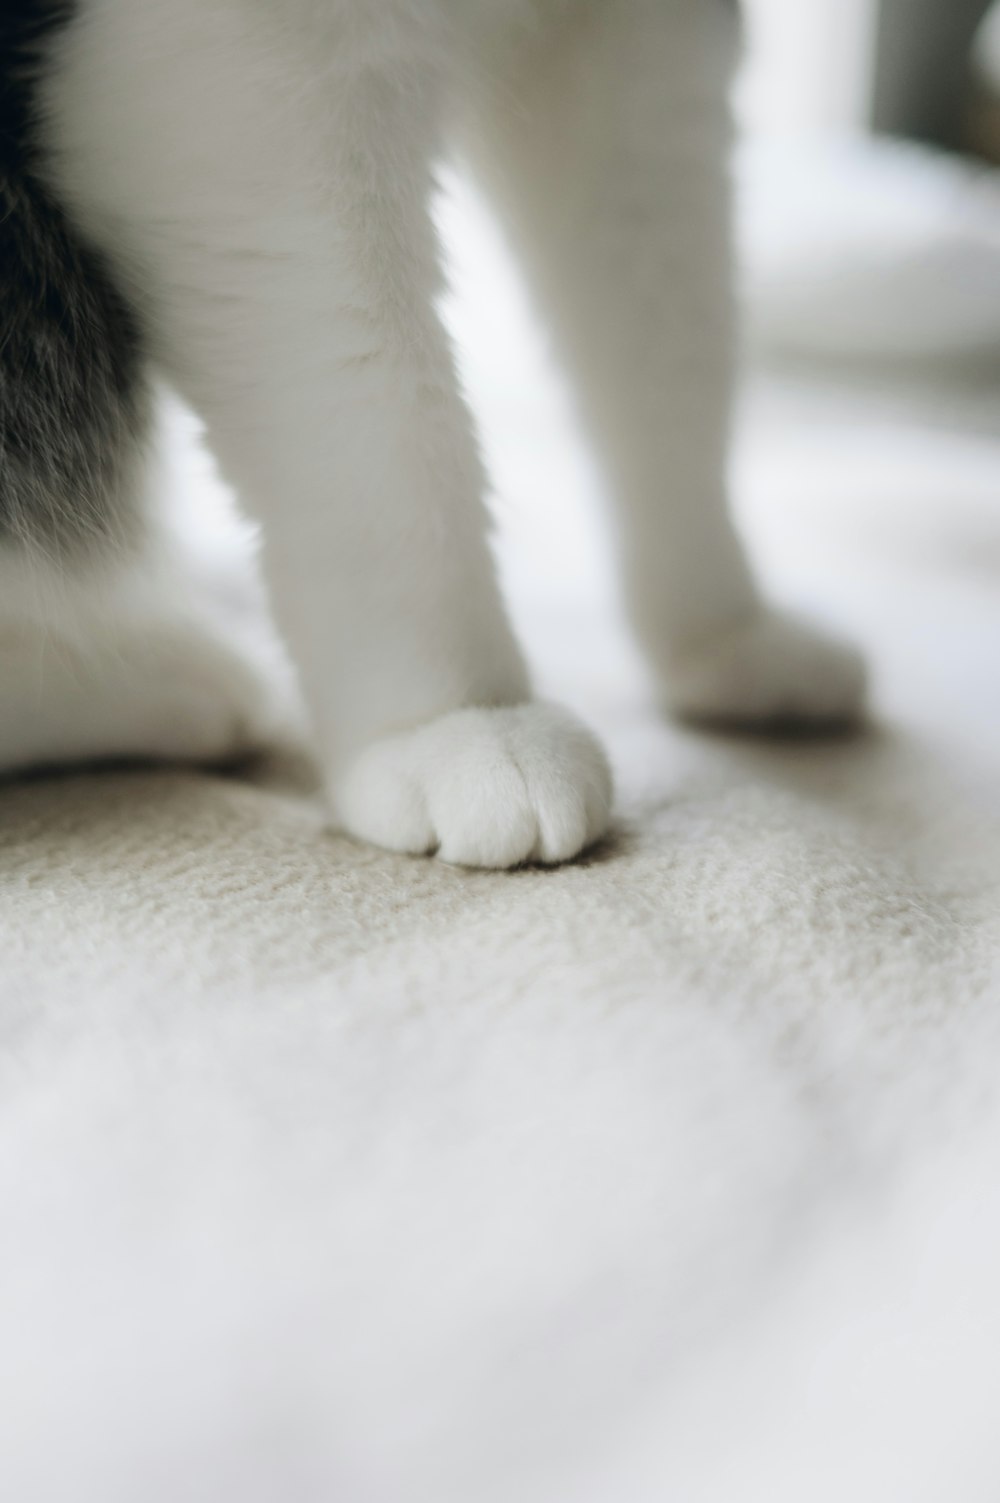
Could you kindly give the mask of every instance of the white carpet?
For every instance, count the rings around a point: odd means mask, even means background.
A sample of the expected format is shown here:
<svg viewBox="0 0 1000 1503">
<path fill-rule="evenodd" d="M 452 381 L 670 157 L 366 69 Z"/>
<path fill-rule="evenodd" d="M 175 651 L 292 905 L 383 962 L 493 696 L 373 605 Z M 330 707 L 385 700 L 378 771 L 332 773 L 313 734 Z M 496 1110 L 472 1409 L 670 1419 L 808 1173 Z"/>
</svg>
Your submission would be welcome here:
<svg viewBox="0 0 1000 1503">
<path fill-rule="evenodd" d="M 0 1039 L 0 1495 L 22 1503 L 796 1503 L 994 1503 L 1000 1492 L 996 1415 L 1000 1376 L 1000 1106 L 997 1099 L 1000 842 L 1000 449 L 994 392 L 863 395 L 767 384 L 752 396 L 739 470 L 748 526 L 777 589 L 861 639 L 875 662 L 877 725 L 860 740 L 779 746 L 705 738 L 660 724 L 613 612 L 600 548 L 576 510 L 593 486 L 567 428 L 561 396 L 541 380 L 492 250 L 465 251 L 491 296 L 464 317 L 481 341 L 468 378 L 479 395 L 515 558 L 507 572 L 546 687 L 559 686 L 607 736 L 621 788 L 619 833 L 589 860 L 556 873 L 470 874 L 365 850 L 323 832 L 314 809 L 290 790 L 200 773 L 135 771 L 26 782 L 0 793 L 3 966 Z"/>
</svg>

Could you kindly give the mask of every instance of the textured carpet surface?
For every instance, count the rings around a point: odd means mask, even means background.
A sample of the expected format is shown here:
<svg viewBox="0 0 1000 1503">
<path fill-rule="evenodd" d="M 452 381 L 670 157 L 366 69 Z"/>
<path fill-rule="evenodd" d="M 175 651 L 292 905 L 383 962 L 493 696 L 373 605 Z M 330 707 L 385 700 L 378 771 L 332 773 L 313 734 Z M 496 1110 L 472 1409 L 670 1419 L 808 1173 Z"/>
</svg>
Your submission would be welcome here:
<svg viewBox="0 0 1000 1503">
<path fill-rule="evenodd" d="M 423 1503 L 650 1503 L 676 1500 L 995 1500 L 1000 1494 L 996 1417 L 1000 1339 L 1000 1108 L 997 1097 L 1000 846 L 1000 447 L 982 391 L 854 395 L 769 383 L 750 398 L 738 472 L 747 528 L 776 589 L 862 640 L 874 660 L 876 713 L 871 731 L 851 741 L 772 744 L 704 738 L 661 723 L 617 620 L 599 545 L 578 506 L 594 486 L 567 431 L 562 397 L 515 348 L 522 335 L 507 286 L 465 317 L 481 351 L 469 368 L 502 496 L 510 591 L 547 690 L 558 686 L 608 738 L 620 787 L 617 833 L 587 860 L 564 870 L 474 875 L 360 848 L 325 831 L 314 806 L 284 786 L 196 772 L 136 770 L 27 781 L 0 791 L 0 1492 L 23 1503 Z"/>
</svg>

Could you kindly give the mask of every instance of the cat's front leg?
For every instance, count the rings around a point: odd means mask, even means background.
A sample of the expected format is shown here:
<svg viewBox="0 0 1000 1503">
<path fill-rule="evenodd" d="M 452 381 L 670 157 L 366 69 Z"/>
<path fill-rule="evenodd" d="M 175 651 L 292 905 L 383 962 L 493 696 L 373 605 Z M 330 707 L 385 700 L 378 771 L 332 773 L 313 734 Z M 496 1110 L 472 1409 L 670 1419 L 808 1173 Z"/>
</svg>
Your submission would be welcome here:
<svg viewBox="0 0 1000 1503">
<path fill-rule="evenodd" d="M 450 861 L 487 866 L 568 859 L 603 832 L 608 816 L 609 780 L 603 752 L 572 716 L 531 703 L 526 669 L 504 613 L 491 559 L 476 447 L 436 311 L 437 257 L 429 211 L 436 100 L 432 38 L 355 10 L 351 26 L 333 24 L 299 6 L 254 8 L 217 0 L 182 0 L 160 7 L 105 0 L 83 10 L 64 36 L 50 113 L 63 191 L 138 293 L 153 349 L 205 421 L 214 453 L 265 530 L 264 560 L 276 614 L 292 650 L 321 743 L 333 806 L 346 830 L 400 851 L 438 851 Z"/>
<path fill-rule="evenodd" d="M 508 66 L 489 69 L 495 84 L 470 135 L 473 152 L 506 215 L 565 358 L 609 483 L 630 613 L 673 711 L 688 718 L 753 725 L 792 721 L 820 724 L 850 720 L 863 704 L 864 672 L 857 653 L 770 606 L 761 596 L 727 509 L 727 458 L 735 342 L 730 242 L 728 85 L 735 51 L 735 8 L 721 0 L 607 0 L 557 13 L 552 30 L 511 42 Z"/>
</svg>

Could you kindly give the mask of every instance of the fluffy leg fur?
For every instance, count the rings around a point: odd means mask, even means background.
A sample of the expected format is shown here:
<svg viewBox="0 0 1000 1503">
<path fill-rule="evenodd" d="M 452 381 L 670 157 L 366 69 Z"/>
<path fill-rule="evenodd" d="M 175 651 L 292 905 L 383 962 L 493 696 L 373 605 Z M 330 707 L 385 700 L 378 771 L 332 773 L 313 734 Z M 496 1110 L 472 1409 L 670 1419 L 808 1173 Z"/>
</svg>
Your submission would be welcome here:
<svg viewBox="0 0 1000 1503">
<path fill-rule="evenodd" d="M 169 593 L 154 602 L 138 586 L 140 573 L 115 577 L 110 596 L 95 593 L 89 582 L 67 589 L 65 579 L 58 582 L 59 603 L 48 602 L 43 620 L 24 609 L 23 582 L 5 593 L 0 619 L 0 676 L 3 686 L 0 722 L 0 767 L 19 768 L 121 758 L 161 759 L 223 762 L 284 743 L 290 722 L 269 701 L 245 644 L 214 620 L 210 609 L 182 615 Z"/>
<path fill-rule="evenodd" d="M 89 548 L 68 547 L 64 532 L 51 556 L 30 541 L 0 550 L 0 766 L 2 770 L 118 757 L 222 761 L 266 749 L 301 748 L 305 731 L 293 677 L 279 643 L 269 628 L 256 574 L 250 530 L 220 505 L 194 527 L 177 505 L 177 497 L 205 492 L 204 460 L 195 447 L 189 421 L 171 407 L 160 407 L 167 433 L 155 423 L 132 459 L 127 537 L 88 538 Z M 78 499 L 69 490 L 60 499 L 67 509 Z"/>
<path fill-rule="evenodd" d="M 725 721 L 842 720 L 858 712 L 864 677 L 857 655 L 763 606 L 727 513 L 725 472 L 734 350 L 730 259 L 727 88 L 736 46 L 735 10 L 721 0 L 602 0 L 552 11 L 553 24 L 494 41 L 483 88 L 469 97 L 469 146 L 510 225 L 577 386 L 585 419 L 600 449 L 617 507 L 627 593 L 636 627 L 660 673 L 670 708 L 688 717 Z"/>
<path fill-rule="evenodd" d="M 487 865 L 570 857 L 605 827 L 609 791 L 605 760 L 593 740 L 568 717 L 528 705 L 525 668 L 504 616 L 488 552 L 478 459 L 442 329 L 434 312 L 437 258 L 427 205 L 447 42 L 434 5 L 340 3 L 259 6 L 234 0 L 89 0 L 54 47 L 47 102 L 52 170 L 62 199 L 134 293 L 153 353 L 204 418 L 214 452 L 265 529 L 267 566 L 276 612 L 293 650 L 325 751 L 333 800 L 348 830 L 405 850 L 439 849 L 452 860 Z"/>
</svg>

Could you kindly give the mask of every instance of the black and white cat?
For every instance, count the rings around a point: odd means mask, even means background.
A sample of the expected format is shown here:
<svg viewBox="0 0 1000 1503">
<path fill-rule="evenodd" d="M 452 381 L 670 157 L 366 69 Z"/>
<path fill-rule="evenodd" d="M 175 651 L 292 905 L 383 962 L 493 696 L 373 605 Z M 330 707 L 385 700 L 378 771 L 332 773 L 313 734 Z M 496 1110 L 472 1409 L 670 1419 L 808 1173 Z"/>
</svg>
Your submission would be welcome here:
<svg viewBox="0 0 1000 1503">
<path fill-rule="evenodd" d="M 858 710 L 864 674 L 855 655 L 763 606 L 726 513 L 724 472 L 732 361 L 727 172 L 727 91 L 738 27 L 729 0 L 5 0 L 0 21 L 0 766 L 128 752 L 209 758 L 271 735 L 275 710 L 221 627 L 173 586 L 151 514 L 157 473 L 150 371 L 159 370 L 201 415 L 216 459 L 265 533 L 265 569 L 277 618 L 299 671 L 341 826 L 383 846 L 484 866 L 570 859 L 604 831 L 611 790 L 602 749 L 568 713 L 533 701 L 522 656 L 505 617 L 490 557 L 477 448 L 435 305 L 440 270 L 429 205 L 435 161 L 456 146 L 481 174 L 521 251 L 611 482 L 632 617 L 676 713 L 733 721 L 844 719 Z"/>
</svg>

